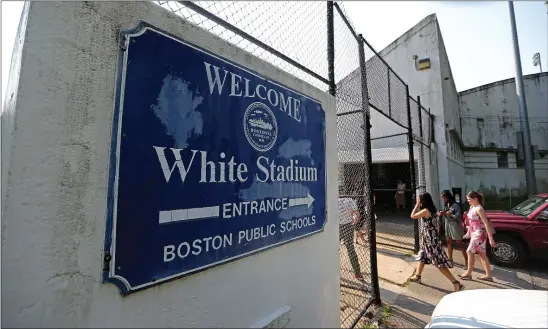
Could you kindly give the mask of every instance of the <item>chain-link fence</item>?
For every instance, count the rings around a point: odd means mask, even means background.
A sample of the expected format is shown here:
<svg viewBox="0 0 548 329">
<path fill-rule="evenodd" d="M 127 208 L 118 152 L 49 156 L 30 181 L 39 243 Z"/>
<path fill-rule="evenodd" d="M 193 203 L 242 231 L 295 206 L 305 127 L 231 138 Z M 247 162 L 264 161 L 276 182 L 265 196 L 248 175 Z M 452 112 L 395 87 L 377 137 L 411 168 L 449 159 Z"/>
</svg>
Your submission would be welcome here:
<svg viewBox="0 0 548 329">
<path fill-rule="evenodd" d="M 184 18 L 294 76 L 336 96 L 338 157 L 339 163 L 339 219 L 341 302 L 341 327 L 354 327 L 359 324 L 371 304 L 380 304 L 380 293 L 377 266 L 377 244 L 390 245 L 402 248 L 418 249 L 418 223 L 409 218 L 417 186 L 428 185 L 432 164 L 429 146 L 433 140 L 431 115 L 409 96 L 408 86 L 354 28 L 341 4 L 336 2 L 222 1 L 170 2 L 161 1 L 160 5 L 178 14 Z"/>
<path fill-rule="evenodd" d="M 370 136 L 368 127 L 370 123 L 367 104 L 368 90 L 363 46 L 347 17 L 337 4 L 328 3 L 328 30 L 332 22 L 333 34 L 328 33 L 328 50 L 333 51 L 334 56 L 330 56 L 328 61 L 331 77 L 330 93 L 336 96 L 337 114 L 337 134 L 339 165 L 339 221 L 341 246 L 340 250 L 341 304 L 341 327 L 354 327 L 372 302 L 376 300 L 380 301 L 376 263 L 375 234 L 374 226 L 371 225 L 372 213 L 369 176 L 370 162 L 364 161 L 370 158 Z"/>
<path fill-rule="evenodd" d="M 421 104 L 420 95 L 416 100 L 410 96 L 412 132 L 415 147 L 414 156 L 416 188 L 419 193 L 427 189 L 433 197 L 439 195 L 437 180 L 434 186 L 430 181 L 433 179 L 431 167 L 433 164 L 431 158 L 430 142 L 433 142 L 433 122 L 431 114 Z M 420 243 L 422 228 L 422 222 L 418 221 L 418 231 L 420 233 L 416 236 Z M 420 244 L 416 243 L 413 247 L 418 248 Z"/>
</svg>

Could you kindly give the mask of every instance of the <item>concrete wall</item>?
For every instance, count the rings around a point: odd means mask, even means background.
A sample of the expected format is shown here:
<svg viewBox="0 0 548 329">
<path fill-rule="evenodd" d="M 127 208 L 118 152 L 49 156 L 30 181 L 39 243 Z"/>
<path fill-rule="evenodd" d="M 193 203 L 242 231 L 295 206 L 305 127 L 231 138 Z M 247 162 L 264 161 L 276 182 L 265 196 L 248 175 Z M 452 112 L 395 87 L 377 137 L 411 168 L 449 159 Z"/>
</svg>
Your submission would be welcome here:
<svg viewBox="0 0 548 329">
<path fill-rule="evenodd" d="M 436 190 L 448 189 L 452 187 L 465 187 L 452 185 L 463 181 L 450 179 L 455 172 L 460 173 L 459 168 L 450 165 L 450 155 L 448 149 L 448 134 L 446 128 L 446 124 L 454 120 L 454 114 L 458 115 L 458 106 L 454 104 L 457 99 L 448 59 L 443 46 L 443 42 L 435 14 L 428 16 L 380 52 L 380 54 L 400 77 L 409 85 L 410 95 L 415 98 L 420 95 L 422 104 L 425 108 L 429 108 L 434 116 L 434 138 L 436 145 L 436 149 L 432 154 L 436 156 L 435 164 L 437 168 L 430 167 L 429 173 L 437 172 L 437 179 L 426 178 L 428 187 L 434 194 Z M 431 68 L 423 70 L 418 70 L 416 61 L 425 58 L 430 58 Z M 447 76 L 451 77 L 447 81 L 442 78 Z"/>
<path fill-rule="evenodd" d="M 26 2 L 23 8 L 17 34 L 12 54 L 12 61 L 10 67 L 10 79 L 7 85 L 5 104 L 3 104 L 1 119 L 1 141 L 2 145 L 0 159 L 2 164 L 1 175 L 1 201 L 0 206 L 2 217 L 4 219 L 4 201 L 7 191 L 7 179 L 8 175 L 7 171 L 10 160 L 12 140 L 12 136 L 14 125 L 16 101 L 18 97 L 19 75 L 23 51 L 23 37 L 26 32 L 27 13 L 30 2 Z"/>
<path fill-rule="evenodd" d="M 500 149 L 517 149 L 516 132 L 520 130 L 519 112 L 516 95 L 516 88 L 514 79 L 507 79 L 461 92 L 459 94 L 463 136 L 463 141 L 466 147 Z M 548 151 L 548 73 L 524 76 L 524 86 L 531 133 L 532 144 L 537 145 L 540 150 Z"/>
<path fill-rule="evenodd" d="M 459 99 L 451 69 L 450 62 L 445 47 L 440 28 L 436 21 L 436 25 L 439 49 L 440 69 L 442 89 L 444 118 L 447 130 L 453 130 L 456 135 L 455 138 L 461 138 L 461 133 Z M 450 151 L 448 156 L 452 156 Z"/>
<path fill-rule="evenodd" d="M 464 144 L 478 152 L 466 151 L 466 181 L 468 186 L 480 189 L 487 194 L 502 197 L 508 196 L 511 190 L 513 196 L 527 196 L 524 168 L 517 168 L 516 161 L 516 155 L 517 145 L 516 132 L 521 131 L 514 79 L 508 79 L 475 88 L 459 93 L 463 140 Z M 524 86 L 527 104 L 532 144 L 537 145 L 544 158 L 535 161 L 535 169 L 538 192 L 548 191 L 548 124 L 548 73 L 524 76 Z M 509 168 L 503 168 L 497 169 L 497 150 L 508 152 Z"/>
<path fill-rule="evenodd" d="M 361 91 L 362 85 L 360 69 L 356 69 L 336 84 L 337 100 L 337 113 L 342 114 L 360 110 L 362 106 L 361 99 Z M 352 113 L 354 114 L 340 115 L 337 119 L 340 132 L 338 136 L 338 140 L 341 147 L 348 149 L 363 149 L 363 129 L 362 127 L 364 122 L 362 113 Z M 371 106 L 369 109 L 371 129 L 371 139 L 397 134 L 406 133 L 407 129 L 403 128 L 381 113 Z M 373 73 L 368 79 L 368 86 L 370 101 L 374 105 L 380 103 L 387 106 L 387 101 L 388 95 L 380 93 L 380 88 L 387 88 L 387 80 L 381 87 L 378 81 L 379 70 L 374 70 L 373 67 L 382 64 L 384 69 L 386 69 L 385 64 L 377 60 L 370 59 L 366 64 L 368 72 Z M 406 142 L 401 143 L 400 139 L 393 139 L 376 142 L 373 148 L 400 147 L 406 147 Z M 405 103 L 401 100 L 403 93 L 398 93 L 400 101 L 393 106 L 399 105 L 400 109 L 396 112 L 402 117 L 406 125 L 406 108 L 401 108 Z M 387 112 L 387 107 L 381 109 Z"/>
<path fill-rule="evenodd" d="M 425 171 L 425 177 L 417 177 L 417 182 L 422 184 L 426 181 L 427 189 L 435 193 L 441 189 L 456 187 L 464 188 L 464 171 L 462 166 L 451 163 L 456 161 L 449 152 L 448 147 L 450 143 L 448 129 L 456 127 L 445 125 L 451 122 L 459 122 L 458 98 L 437 20 L 434 14 L 424 19 L 384 49 L 379 54 L 405 83 L 409 85 L 410 95 L 414 98 L 420 95 L 422 106 L 429 108 L 434 116 L 434 137 L 436 144 L 436 150 L 424 153 L 425 163 L 424 169 L 419 167 L 416 171 Z M 339 151 L 343 151 L 344 155 L 339 157 L 341 161 L 355 161 L 345 153 L 351 150 L 358 151 L 363 148 L 361 120 L 353 115 L 338 117 L 339 127 Z M 386 71 L 386 66 L 376 56 L 367 60 L 366 66 L 370 75 L 368 82 L 370 102 L 387 112 L 387 96 L 384 90 L 389 80 L 379 73 Z M 360 70 L 355 70 L 337 84 L 338 97 L 346 99 L 337 103 L 338 113 L 359 109 L 360 100 L 357 93 L 360 89 Z M 405 130 L 384 117 L 375 110 L 371 109 L 372 138 L 405 132 Z M 398 90 L 399 82 L 391 84 L 393 116 L 399 121 L 407 124 L 405 99 L 403 85 Z M 406 139 L 402 143 L 401 138 L 392 138 L 375 141 L 373 148 L 398 148 L 406 149 Z M 426 70 L 418 70 L 416 62 L 424 58 L 429 58 L 432 66 Z M 458 150 L 461 155 L 460 163 L 463 159 L 462 150 Z M 424 116 L 423 125 L 428 122 Z M 390 79 L 397 79 L 393 74 Z M 415 159 L 420 158 L 416 152 Z M 436 156 L 435 161 L 430 155 Z M 460 132 L 460 125 L 456 129 Z"/>
<path fill-rule="evenodd" d="M 437 157 L 437 148 L 433 149 L 431 148 L 428 153 L 429 161 L 429 166 L 428 166 L 430 174 L 426 176 L 427 188 L 429 188 L 432 196 L 440 195 L 441 192 L 439 183 L 439 179 L 438 162 L 436 161 Z M 441 201 L 439 198 L 434 197 L 434 201 L 437 201 L 436 205 L 439 209 L 442 206 Z"/>
<path fill-rule="evenodd" d="M 351 150 L 363 150 L 364 146 L 364 123 L 363 114 L 360 112 L 351 114 L 338 116 L 337 121 L 338 128 L 337 133 L 337 138 L 340 150 L 346 151 Z M 371 137 L 373 139 L 384 136 L 406 133 L 406 129 L 399 126 L 372 108 L 370 109 Z M 407 136 L 400 136 L 396 137 L 379 139 L 373 141 L 372 148 L 407 148 Z M 345 103 L 343 112 L 357 111 L 361 108 L 353 106 L 348 106 L 345 101 L 337 100 L 338 105 L 338 109 L 342 108 L 341 103 Z"/>
<path fill-rule="evenodd" d="M 465 186 L 464 158 L 464 153 L 461 147 L 461 131 L 459 105 L 459 99 L 446 50 L 440 28 L 436 20 L 436 24 L 440 54 L 440 68 L 443 102 L 443 115 L 445 126 L 445 134 L 449 184 L 444 186 L 440 186 L 441 190 L 445 189 L 460 188 L 464 190 Z"/>
<path fill-rule="evenodd" d="M 339 267 L 336 175 L 328 175 L 328 222 L 323 233 L 122 298 L 114 285 L 101 283 L 107 191 L 107 182 L 118 47 L 119 29 L 134 27 L 140 19 L 244 66 L 249 67 L 296 90 L 321 100 L 326 113 L 327 136 L 335 136 L 335 102 L 330 96 L 182 20 L 174 14 L 150 2 L 29 2 L 26 30 L 19 30 L 25 41 L 16 58 L 21 58 L 20 70 L 12 71 L 12 76 L 18 76 L 16 100 L 2 118 L 2 128 L 12 129 L 9 162 L 3 162 L 2 173 L 6 173 L 7 193 L 2 195 L 2 325 L 8 327 L 250 327 L 286 305 L 291 307 L 290 327 L 339 327 Z M 327 172 L 337 171 L 337 158 L 327 158 Z M 335 139 L 327 139 L 327 154 L 336 154 Z"/>
<path fill-rule="evenodd" d="M 511 192 L 512 197 L 522 197 L 527 196 L 527 190 L 525 182 L 525 169 L 517 167 L 516 160 L 516 153 L 508 153 L 508 168 L 498 168 L 497 152 L 477 151 L 465 151 L 466 161 L 465 175 L 466 185 L 466 191 L 476 190 L 481 192 L 486 196 L 495 196 L 501 198 L 509 197 Z M 548 155 L 543 158 L 535 161 L 535 170 L 538 192 L 543 192 L 548 191 Z"/>
</svg>

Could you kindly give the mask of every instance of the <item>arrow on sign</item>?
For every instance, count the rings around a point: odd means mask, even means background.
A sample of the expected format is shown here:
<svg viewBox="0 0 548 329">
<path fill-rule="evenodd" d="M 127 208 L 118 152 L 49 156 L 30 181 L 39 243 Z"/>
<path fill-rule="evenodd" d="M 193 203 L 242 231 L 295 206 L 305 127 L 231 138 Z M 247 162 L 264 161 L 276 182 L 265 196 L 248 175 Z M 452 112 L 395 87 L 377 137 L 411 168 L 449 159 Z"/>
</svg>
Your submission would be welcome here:
<svg viewBox="0 0 548 329">
<path fill-rule="evenodd" d="M 307 192 L 307 196 L 302 198 L 297 198 L 289 199 L 289 206 L 293 206 L 306 205 L 309 207 L 311 206 L 315 199 L 308 193 Z"/>
<path fill-rule="evenodd" d="M 213 206 L 211 207 L 193 208 L 162 211 L 159 212 L 159 222 L 160 224 L 172 222 L 182 221 L 194 219 L 202 219 L 219 216 L 219 206 Z"/>
<path fill-rule="evenodd" d="M 185 209 L 167 210 L 159 212 L 159 224 L 163 224 L 167 223 L 183 221 L 197 219 L 202 219 L 216 217 L 220 217 L 220 206 L 213 206 L 209 207 L 193 208 Z M 289 199 L 288 202 L 288 206 L 291 207 L 295 206 L 306 205 L 310 208 L 310 207 L 315 200 L 308 192 L 306 197 Z"/>
</svg>

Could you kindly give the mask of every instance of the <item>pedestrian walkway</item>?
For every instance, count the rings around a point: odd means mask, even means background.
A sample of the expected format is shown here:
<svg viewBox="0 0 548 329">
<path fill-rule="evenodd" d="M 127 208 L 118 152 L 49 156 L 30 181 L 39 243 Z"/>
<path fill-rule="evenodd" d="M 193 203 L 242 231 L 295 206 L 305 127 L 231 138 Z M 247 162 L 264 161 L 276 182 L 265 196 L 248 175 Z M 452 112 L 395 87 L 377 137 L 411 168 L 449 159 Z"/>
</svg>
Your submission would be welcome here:
<svg viewBox="0 0 548 329">
<path fill-rule="evenodd" d="M 384 310 L 385 316 L 384 325 L 391 328 L 423 328 L 430 320 L 431 313 L 441 298 L 453 291 L 453 286 L 436 268 L 427 265 L 424 270 L 421 284 L 403 281 L 404 273 L 407 278 L 413 274 L 416 264 L 414 257 L 404 252 L 379 248 L 379 269 L 381 297 L 384 306 L 389 305 L 389 310 L 380 307 L 378 313 Z M 493 266 L 494 283 L 475 280 L 469 281 L 462 281 L 467 290 L 472 289 L 535 289 L 548 290 L 548 268 L 541 268 L 542 264 L 534 264 L 532 270 L 502 268 L 497 266 Z M 464 263 L 462 254 L 454 252 L 455 266 L 451 271 L 455 277 L 462 272 Z M 473 274 L 473 279 L 485 274 L 484 272 L 478 257 Z"/>
</svg>

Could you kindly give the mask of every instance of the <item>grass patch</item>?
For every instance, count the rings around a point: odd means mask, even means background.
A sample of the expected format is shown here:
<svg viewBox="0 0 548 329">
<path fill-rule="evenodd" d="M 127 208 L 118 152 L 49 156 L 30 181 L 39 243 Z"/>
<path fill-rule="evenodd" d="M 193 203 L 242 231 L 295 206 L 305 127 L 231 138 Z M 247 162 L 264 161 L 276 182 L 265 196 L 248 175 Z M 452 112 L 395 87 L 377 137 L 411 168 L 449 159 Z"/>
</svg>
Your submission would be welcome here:
<svg viewBox="0 0 548 329">
<path fill-rule="evenodd" d="M 381 314 L 380 320 L 382 323 L 386 323 L 386 322 L 391 315 L 390 305 L 386 305 L 383 310 Z"/>
<path fill-rule="evenodd" d="M 363 327 L 365 329 L 374 329 L 378 328 L 377 325 L 372 322 L 370 322 L 366 323 Z"/>
<path fill-rule="evenodd" d="M 385 305 L 382 310 L 378 320 L 374 320 L 368 321 L 361 326 L 362 328 L 367 329 L 374 329 L 390 327 L 388 320 L 390 318 L 391 314 L 391 309 L 389 305 Z"/>
</svg>

